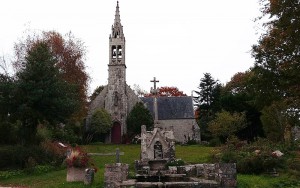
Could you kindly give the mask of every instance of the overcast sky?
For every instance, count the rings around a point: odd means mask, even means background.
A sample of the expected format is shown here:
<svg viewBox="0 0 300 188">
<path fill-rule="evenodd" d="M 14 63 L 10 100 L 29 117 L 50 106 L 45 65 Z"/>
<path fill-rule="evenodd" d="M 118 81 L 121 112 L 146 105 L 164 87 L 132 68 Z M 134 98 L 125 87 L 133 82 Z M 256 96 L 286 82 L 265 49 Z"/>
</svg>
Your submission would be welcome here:
<svg viewBox="0 0 300 188">
<path fill-rule="evenodd" d="M 135 83 L 148 92 L 153 85 L 150 81 L 155 77 L 159 80 L 158 86 L 175 86 L 190 96 L 192 90 L 196 90 L 204 73 L 211 73 L 212 77 L 224 84 L 229 81 L 235 73 L 245 71 L 253 65 L 254 61 L 250 54 L 251 46 L 257 42 L 260 30 L 258 24 L 254 22 L 255 17 L 260 16 L 258 0 L 125 0 L 119 0 L 121 21 L 126 39 L 126 50 L 127 82 L 132 88 Z M 55 30 L 63 35 L 70 31 L 78 38 L 84 42 L 87 49 L 87 57 L 86 61 L 87 71 L 91 77 L 90 92 L 98 86 L 107 84 L 109 52 L 109 36 L 114 19 L 116 0 L 25 0 L 7 0 L 0 2 L 1 9 L 0 14 L 0 56 L 4 55 L 8 59 L 13 57 L 13 45 L 19 38 L 24 37 L 24 32 L 28 29 L 37 32 L 42 31 Z"/>
</svg>

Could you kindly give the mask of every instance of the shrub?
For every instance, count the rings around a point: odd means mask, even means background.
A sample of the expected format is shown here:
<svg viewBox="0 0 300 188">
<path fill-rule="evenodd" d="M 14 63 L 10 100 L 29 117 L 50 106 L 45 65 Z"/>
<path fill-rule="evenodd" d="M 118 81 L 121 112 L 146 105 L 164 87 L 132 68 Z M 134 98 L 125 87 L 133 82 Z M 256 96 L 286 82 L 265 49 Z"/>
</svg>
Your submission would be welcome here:
<svg viewBox="0 0 300 188">
<path fill-rule="evenodd" d="M 77 123 L 73 124 L 68 124 L 63 127 L 58 127 L 52 130 L 52 139 L 54 140 L 58 140 L 62 142 L 66 142 L 71 144 L 72 143 L 78 143 L 76 144 L 82 143 L 82 138 L 81 140 L 82 134 L 79 129 L 81 129 L 80 127 L 81 125 Z"/>
<path fill-rule="evenodd" d="M 10 168 L 15 169 L 22 169 L 27 167 L 28 166 L 32 166 L 33 162 L 35 164 L 41 164 L 45 163 L 46 156 L 45 153 L 41 147 L 37 146 L 29 146 L 23 147 L 25 146 L 16 145 L 18 146 L 6 146 L 1 148 L 0 153 L 0 169 L 6 169 Z"/>
<path fill-rule="evenodd" d="M 221 140 L 218 138 L 214 138 L 209 141 L 209 146 L 212 147 L 220 146 L 221 144 Z"/>
<path fill-rule="evenodd" d="M 46 155 L 46 159 L 45 159 L 48 165 L 49 164 L 55 166 L 60 166 L 63 162 L 65 158 L 66 154 L 66 148 L 61 147 L 58 142 L 51 142 L 50 140 L 46 140 L 40 144 L 41 148 L 42 148 Z"/>
<path fill-rule="evenodd" d="M 44 141 L 39 145 L 35 145 L 23 146 L 19 145 L 13 146 L 2 146 L 0 150 L 0 170 L 13 169 L 26 169 L 30 172 L 34 168 L 39 165 L 49 165 L 58 167 L 62 164 L 65 157 L 65 149 L 60 148 L 57 142 Z"/>
<path fill-rule="evenodd" d="M 277 149 L 283 147 L 279 144 L 274 144 L 265 140 L 261 140 L 261 139 L 254 143 L 250 144 L 238 140 L 234 138 L 228 141 L 227 144 L 221 147 L 220 152 L 213 154 L 212 158 L 216 162 L 237 163 L 237 172 L 245 174 L 257 174 L 269 172 L 274 169 L 283 169 L 285 165 L 285 161 L 286 161 L 285 157 L 278 157 L 272 154 L 273 151 Z M 288 154 L 287 150 L 285 154 L 286 155 Z"/>
</svg>

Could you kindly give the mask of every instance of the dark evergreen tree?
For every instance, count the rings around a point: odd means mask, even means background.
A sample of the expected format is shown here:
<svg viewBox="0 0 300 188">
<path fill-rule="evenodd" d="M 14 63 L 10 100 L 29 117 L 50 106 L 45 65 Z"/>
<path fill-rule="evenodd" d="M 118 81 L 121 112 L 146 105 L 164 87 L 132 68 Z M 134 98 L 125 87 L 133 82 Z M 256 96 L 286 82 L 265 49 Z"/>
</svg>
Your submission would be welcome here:
<svg viewBox="0 0 300 188">
<path fill-rule="evenodd" d="M 221 89 L 222 87 L 218 80 L 213 79 L 210 73 L 204 73 L 204 77 L 200 80 L 199 88 L 198 86 L 199 91 L 193 91 L 198 95 L 193 98 L 196 105 L 196 107 L 197 121 L 201 129 L 201 138 L 205 140 L 211 139 L 211 135 L 207 130 L 208 123 L 214 118 L 214 114 L 219 111 L 220 111 L 220 103 L 219 98 L 221 93 Z"/>
<path fill-rule="evenodd" d="M 147 129 L 148 130 L 153 128 L 153 122 L 154 124 L 153 118 L 149 110 L 145 107 L 143 103 L 139 102 L 134 106 L 132 110 L 129 114 L 126 121 L 127 125 L 127 130 L 129 138 L 131 138 L 136 135 L 140 135 L 141 131 L 141 125 L 146 125 Z"/>
<path fill-rule="evenodd" d="M 82 121 L 86 117 L 87 105 L 87 93 L 89 77 L 85 70 L 84 60 L 85 58 L 85 47 L 83 42 L 73 36 L 71 32 L 63 36 L 59 33 L 55 31 L 50 31 L 46 32 L 42 32 L 41 34 L 29 34 L 25 40 L 21 40 L 14 45 L 16 60 L 14 63 L 14 67 L 18 70 L 24 68 L 28 52 L 29 51 L 41 42 L 46 43 L 49 47 L 51 54 L 55 60 L 54 64 L 59 70 L 59 76 L 66 82 L 72 85 L 76 85 L 77 89 L 77 93 L 80 104 L 69 119 L 68 123 L 74 124 Z"/>
<path fill-rule="evenodd" d="M 253 140 L 257 137 L 261 137 L 264 136 L 263 130 L 262 128 L 262 124 L 260 120 L 260 116 L 261 114 L 259 110 L 255 105 L 255 98 L 254 94 L 252 90 L 252 81 L 254 76 L 255 76 L 253 71 L 249 70 L 250 71 L 236 73 L 231 79 L 223 88 L 221 94 L 220 100 L 220 104 L 223 110 L 233 113 L 237 112 L 240 113 L 245 112 L 246 115 L 247 125 L 244 129 L 240 130 L 237 135 L 240 139 L 247 140 Z"/>
<path fill-rule="evenodd" d="M 43 124 L 44 120 L 54 126 L 60 123 L 65 123 L 66 119 L 70 117 L 75 112 L 79 105 L 78 88 L 74 85 L 68 83 L 62 80 L 58 67 L 54 66 L 56 61 L 53 55 L 51 54 L 49 46 L 44 42 L 38 42 L 28 51 L 25 60 L 23 67 L 16 75 L 17 79 L 16 83 L 17 91 L 15 98 L 16 102 L 16 111 L 12 112 L 12 116 L 22 122 L 21 138 L 27 142 L 34 142 L 36 130 L 38 124 Z"/>
</svg>

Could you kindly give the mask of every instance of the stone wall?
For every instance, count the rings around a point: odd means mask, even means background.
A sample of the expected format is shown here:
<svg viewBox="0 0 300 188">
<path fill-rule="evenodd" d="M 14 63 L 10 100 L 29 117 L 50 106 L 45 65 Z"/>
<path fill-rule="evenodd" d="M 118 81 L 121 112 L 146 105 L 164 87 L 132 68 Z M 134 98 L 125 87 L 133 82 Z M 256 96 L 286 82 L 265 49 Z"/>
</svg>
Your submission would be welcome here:
<svg viewBox="0 0 300 188">
<path fill-rule="evenodd" d="M 199 127 L 197 124 L 195 119 L 175 119 L 173 120 L 159 120 L 158 128 L 159 127 L 160 127 L 164 130 L 172 130 L 173 128 L 174 135 L 176 142 L 185 143 L 189 140 L 195 140 L 198 142 L 200 142 L 200 134 Z"/>
<path fill-rule="evenodd" d="M 232 188 L 237 186 L 237 178 L 236 163 L 223 163 L 209 164 L 203 163 L 205 164 L 200 164 L 181 166 L 175 167 L 177 166 L 169 167 L 170 171 L 170 173 L 175 174 L 186 174 L 188 178 L 189 177 L 195 177 L 202 178 L 206 180 L 215 180 L 220 183 L 220 187 L 228 187 Z"/>
<path fill-rule="evenodd" d="M 127 104 L 128 102 L 128 113 L 130 113 L 135 105 L 137 104 L 135 103 L 142 102 L 140 99 L 130 87 L 131 86 L 126 85 L 126 92 L 128 99 Z"/>
<path fill-rule="evenodd" d="M 92 101 L 91 102 L 90 106 L 89 107 L 88 114 L 88 118 L 90 118 L 93 114 L 96 109 L 100 108 L 104 108 L 105 106 L 105 99 L 108 91 L 108 87 L 106 86 L 105 86 L 98 96 Z"/>
</svg>

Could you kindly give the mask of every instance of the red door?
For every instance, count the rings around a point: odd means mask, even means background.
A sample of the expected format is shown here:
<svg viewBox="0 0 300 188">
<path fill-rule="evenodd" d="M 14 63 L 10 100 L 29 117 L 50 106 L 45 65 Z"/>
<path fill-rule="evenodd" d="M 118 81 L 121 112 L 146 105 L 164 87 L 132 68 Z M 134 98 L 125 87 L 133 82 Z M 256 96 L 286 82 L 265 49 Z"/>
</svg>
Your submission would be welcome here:
<svg viewBox="0 0 300 188">
<path fill-rule="evenodd" d="M 115 144 L 120 144 L 121 142 L 121 126 L 119 122 L 114 122 L 111 133 L 111 142 Z"/>
</svg>

